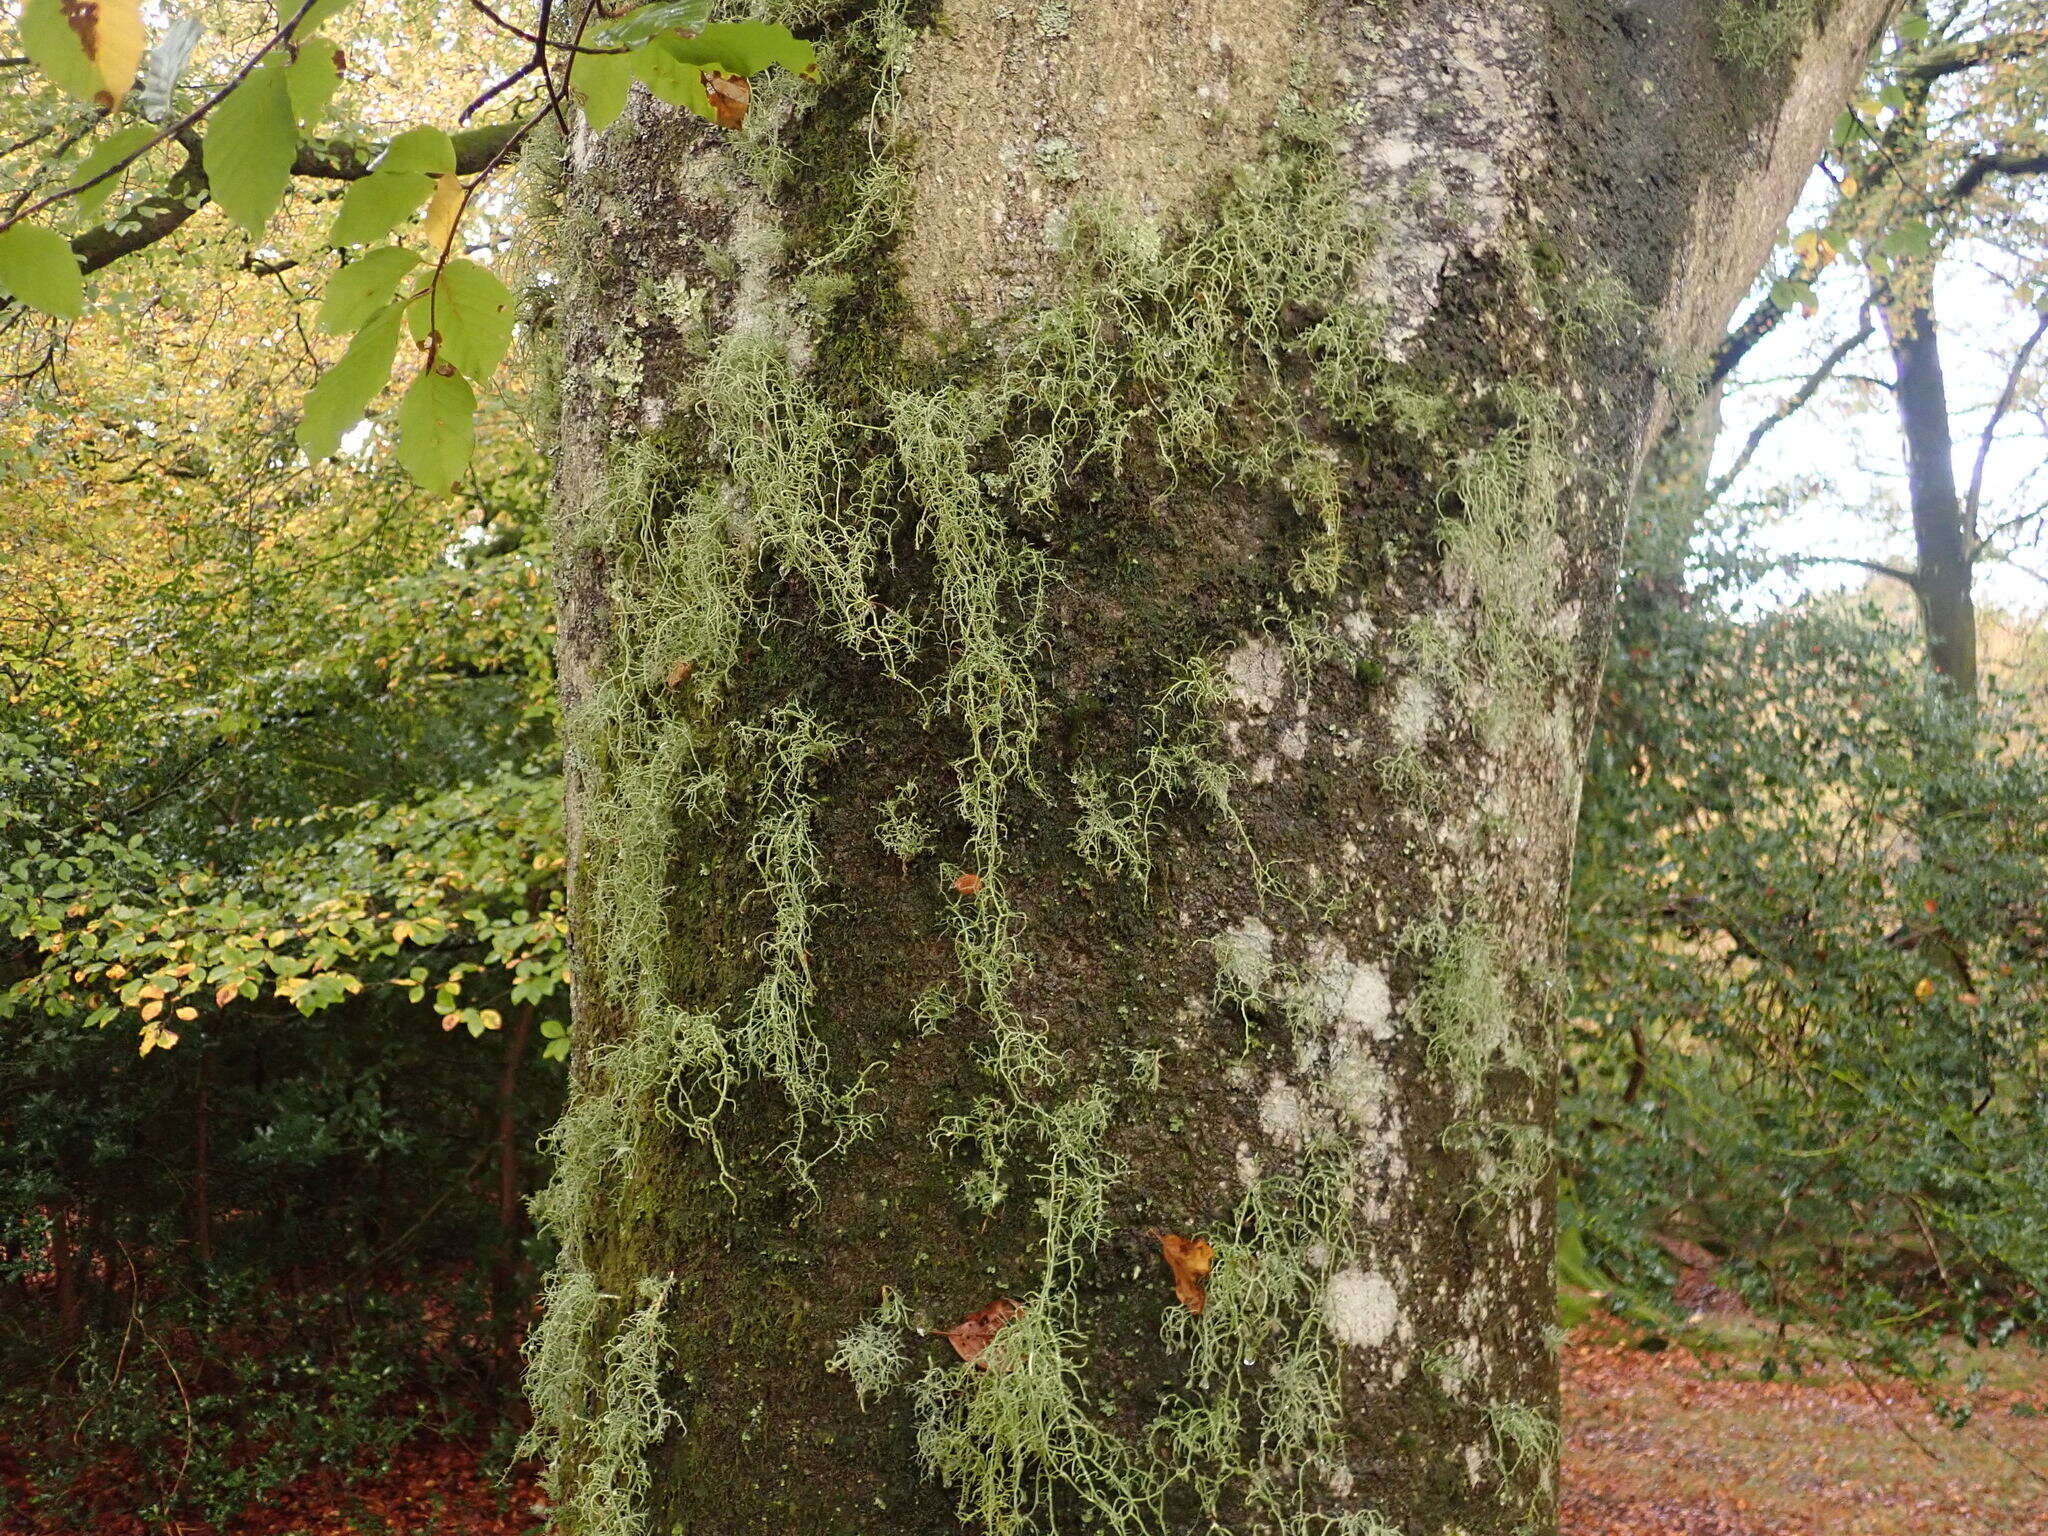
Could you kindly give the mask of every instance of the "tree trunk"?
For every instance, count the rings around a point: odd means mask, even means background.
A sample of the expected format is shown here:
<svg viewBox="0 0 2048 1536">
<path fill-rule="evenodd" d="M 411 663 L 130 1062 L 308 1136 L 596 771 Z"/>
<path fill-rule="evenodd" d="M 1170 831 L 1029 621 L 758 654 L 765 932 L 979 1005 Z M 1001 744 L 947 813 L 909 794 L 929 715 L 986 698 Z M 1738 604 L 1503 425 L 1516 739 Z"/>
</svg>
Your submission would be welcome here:
<svg viewBox="0 0 2048 1536">
<path fill-rule="evenodd" d="M 1903 308 L 1887 303 L 1882 310 L 1896 371 L 1896 398 L 1904 444 L 1916 555 L 1914 588 L 1927 640 L 1928 664 L 1950 687 L 1959 703 L 1974 704 L 1977 691 L 1977 645 L 1971 550 L 1953 464 L 1952 430 L 1932 290 L 1934 274 L 1930 260 L 1912 283 L 1920 299 Z"/>
<path fill-rule="evenodd" d="M 801 23 L 830 44 L 821 84 L 763 84 L 737 139 L 642 99 L 606 134 L 573 136 L 557 234 L 561 424 L 556 502 L 576 960 L 575 1082 L 539 1214 L 564 1245 L 531 1350 L 537 1443 L 553 1456 L 562 1528 L 601 1536 L 1053 1530 L 1507 1533 L 1551 1524 L 1556 1428 L 1549 1154 L 1561 921 L 1583 740 L 1605 637 L 1626 486 L 1663 413 L 1658 366 L 1702 361 L 1763 257 L 1865 55 L 1887 0 L 1836 0 L 1819 32 L 1761 73 L 1724 64 L 1712 5 L 1416 0 L 1378 7 L 964 2 L 936 19 L 891 0 Z"/>
</svg>

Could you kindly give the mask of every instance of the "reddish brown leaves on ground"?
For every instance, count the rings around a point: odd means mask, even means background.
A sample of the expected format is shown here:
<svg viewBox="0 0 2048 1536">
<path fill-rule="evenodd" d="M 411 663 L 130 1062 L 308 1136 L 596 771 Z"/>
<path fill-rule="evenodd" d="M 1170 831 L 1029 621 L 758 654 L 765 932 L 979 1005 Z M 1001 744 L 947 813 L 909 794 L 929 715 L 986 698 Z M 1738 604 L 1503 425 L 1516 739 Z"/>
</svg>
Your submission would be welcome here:
<svg viewBox="0 0 2048 1536">
<path fill-rule="evenodd" d="M 1190 1313 L 1200 1314 L 1206 1305 L 1206 1282 L 1214 1264 L 1215 1252 L 1211 1244 L 1200 1238 L 1189 1238 L 1163 1231 L 1153 1231 L 1172 1274 L 1178 1299 Z"/>
<path fill-rule="evenodd" d="M 156 1536 L 169 1530 L 185 1536 L 472 1536 L 538 1536 L 546 1524 L 537 1468 L 523 1463 L 503 1480 L 482 1446 L 424 1437 L 395 1449 L 388 1472 L 349 1485 L 336 1470 L 303 1476 L 219 1529 L 189 1519 L 170 1523 L 146 1522 L 133 1516 L 99 1514 L 87 1525 L 40 1522 L 21 1505 L 26 1490 L 0 1446 L 0 1532 L 20 1536 Z M 83 1487 L 67 1505 L 94 1503 L 94 1489 Z M 109 1479 L 139 1476 L 138 1469 L 108 1467 Z M 132 1505 L 132 1488 L 120 1490 L 120 1502 Z"/>
<path fill-rule="evenodd" d="M 1002 1328 L 1017 1317 L 1022 1311 L 1020 1304 L 1005 1298 L 1000 1298 L 988 1306 L 973 1314 L 951 1328 L 941 1331 L 964 1362 L 975 1362 Z"/>
<path fill-rule="evenodd" d="M 1906 1384 L 1833 1366 L 1765 1382 L 1755 1370 L 1763 1332 L 1732 1320 L 1724 1325 L 1743 1347 L 1707 1357 L 1680 1346 L 1653 1353 L 1636 1347 L 1634 1338 L 1592 1325 L 1563 1351 L 1564 1453 L 1560 1508 L 1560 1536 L 2048 1536 L 2048 1486 L 2037 1474 L 2048 1469 L 2048 1376 L 2040 1356 L 2015 1348 L 1980 1355 L 1987 1367 L 2016 1385 L 1971 1393 L 1976 1418 L 1959 1433 L 1940 1425 Z"/>
</svg>

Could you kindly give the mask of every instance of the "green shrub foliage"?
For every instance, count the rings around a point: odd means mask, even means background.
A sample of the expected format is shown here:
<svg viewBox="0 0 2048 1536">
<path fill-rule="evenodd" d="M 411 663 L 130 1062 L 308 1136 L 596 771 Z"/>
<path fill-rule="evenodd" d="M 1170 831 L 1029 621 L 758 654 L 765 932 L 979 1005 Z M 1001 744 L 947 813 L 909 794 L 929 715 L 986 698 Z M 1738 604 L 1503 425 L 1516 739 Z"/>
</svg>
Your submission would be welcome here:
<svg viewBox="0 0 2048 1536">
<path fill-rule="evenodd" d="M 1720 1265 L 1718 1279 L 1771 1319 L 1817 1324 L 1878 1361 L 1921 1369 L 1942 1335 L 1992 1341 L 2040 1329 L 2048 1258 L 2048 1166 L 2041 1028 L 2048 1006 L 2048 820 L 2048 744 L 2025 699 L 1994 692 L 1974 716 L 1927 679 L 1914 635 L 1873 608 L 1837 598 L 1741 619 L 1722 601 L 1731 573 L 1678 596 L 1669 587 L 1632 598 L 1612 664 L 1586 794 L 1574 911 L 1577 996 L 1563 1131 L 1587 1249 L 1641 1299 L 1668 1300 L 1680 1252 L 1696 1267 L 1701 1247 Z"/>
</svg>

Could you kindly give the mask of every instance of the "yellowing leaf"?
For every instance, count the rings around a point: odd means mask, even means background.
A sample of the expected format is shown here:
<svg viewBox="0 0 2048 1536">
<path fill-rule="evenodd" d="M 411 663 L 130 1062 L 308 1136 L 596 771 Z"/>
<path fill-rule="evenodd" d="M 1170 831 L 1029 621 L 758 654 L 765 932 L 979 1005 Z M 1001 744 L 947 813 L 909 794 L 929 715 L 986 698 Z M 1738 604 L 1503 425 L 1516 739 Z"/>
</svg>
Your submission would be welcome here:
<svg viewBox="0 0 2048 1536">
<path fill-rule="evenodd" d="M 1918 999 L 1923 1001 L 1932 996 L 1935 989 L 1935 984 L 1931 978 L 1923 977 L 1916 984 L 1914 988 L 1914 996 Z"/>
<path fill-rule="evenodd" d="M 224 983 L 216 989 L 214 996 L 216 1007 L 224 1007 L 231 1001 L 239 996 L 240 984 L 232 981 Z"/>
<path fill-rule="evenodd" d="M 162 1012 L 164 1005 L 160 999 L 154 999 L 145 1003 L 140 1011 L 140 1016 L 145 1022 L 153 1020 Z"/>
<path fill-rule="evenodd" d="M 455 237 L 457 220 L 463 208 L 465 194 L 460 179 L 451 172 L 436 176 L 424 223 L 424 232 L 430 248 L 438 253 L 447 251 Z"/>
<path fill-rule="evenodd" d="M 189 1022 L 198 1018 L 198 1009 L 188 1006 L 184 1006 L 175 1010 L 175 1017 L 182 1021 Z"/>
<path fill-rule="evenodd" d="M 144 39 L 140 0 L 27 0 L 20 28 L 25 51 L 41 71 L 66 91 L 112 109 L 133 83 L 143 53 Z"/>
<path fill-rule="evenodd" d="M 86 49 L 100 75 L 103 86 L 96 99 L 109 109 L 116 106 L 134 82 L 146 46 L 140 0 L 71 0 L 75 26 L 90 15 L 91 36 L 86 39 Z"/>
</svg>

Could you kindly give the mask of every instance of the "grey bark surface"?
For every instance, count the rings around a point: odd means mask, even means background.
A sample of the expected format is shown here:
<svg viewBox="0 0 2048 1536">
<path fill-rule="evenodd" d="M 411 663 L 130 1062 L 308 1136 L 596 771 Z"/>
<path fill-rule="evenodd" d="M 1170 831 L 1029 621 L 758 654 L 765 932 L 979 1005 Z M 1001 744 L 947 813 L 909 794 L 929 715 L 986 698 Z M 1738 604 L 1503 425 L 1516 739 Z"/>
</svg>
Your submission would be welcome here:
<svg viewBox="0 0 2048 1536">
<path fill-rule="evenodd" d="M 798 29 L 841 42 L 819 85 L 766 91 L 739 142 L 648 100 L 569 145 L 560 234 L 557 532 L 576 959 L 575 1104 L 604 1128 L 543 1208 L 564 1249 L 555 1333 L 535 1368 L 568 1528 L 605 1536 L 1075 1529 L 1500 1536 L 1554 1526 L 1553 1179 L 1540 1158 L 1552 1111 L 1559 947 L 1583 743 L 1605 644 L 1628 485 L 1668 412 L 1666 379 L 1700 365 L 1764 256 L 1888 8 L 1884 0 L 1837 0 L 1794 58 L 1761 75 L 1722 62 L 1712 5 L 1420 0 L 1365 6 L 1162 0 L 1017 9 L 967 0 L 944 17 L 841 8 Z M 1145 360 L 1205 314 L 1203 277 L 1077 289 L 1090 238 L 1142 277 L 1206 234 L 1232 272 L 1231 220 L 1263 207 L 1261 271 L 1288 267 L 1269 189 L 1306 242 L 1335 215 L 1357 234 L 1340 284 L 1246 298 L 1244 336 L 1281 339 L 1263 356 L 1217 342 L 1249 403 L 1201 416 Z M 830 582 L 850 567 L 789 535 L 764 488 L 800 456 L 842 536 L 877 540 L 852 604 Z M 1001 1298 L 1058 1324 L 1042 1355 L 976 1372 L 936 1334 Z M 984 636 L 960 612 L 1021 637 L 993 745 L 961 698 Z M 1003 372 L 1078 334 L 1106 357 L 1081 404 Z M 1039 1442 L 1006 1418 L 979 1461 L 972 1407 L 1015 1403 L 1056 1349 L 1056 1399 Z M 867 1318 L 908 1357 L 906 1382 L 858 1400 L 841 1345 Z M 1209 1310 L 1188 1315 L 1161 1258 L 1160 1232 L 1214 1242 Z M 1202 1333 L 1257 1315 L 1271 1324 L 1225 1385 L 1190 1374 Z M 1105 856 L 1082 826 L 1092 783 L 1140 826 L 1128 857 Z M 622 1098 L 632 1044 L 684 1025 L 648 1099 Z M 734 425 L 734 359 L 768 358 L 774 407 Z M 767 985 L 801 1018 L 777 1054 L 752 1033 Z M 1220 1404 L 1239 1416 L 1192 1458 L 1163 1450 Z M 932 847 L 888 849 L 910 785 Z M 956 1134 L 964 1118 L 1011 1134 L 1004 1166 Z M 1243 1290 L 1284 1276 L 1296 1292 L 1260 1313 Z M 738 592 L 726 642 L 700 639 Z"/>
<path fill-rule="evenodd" d="M 1973 554 L 1954 468 L 1952 424 L 1932 293 L 1903 309 L 1887 304 L 1883 313 L 1896 372 L 1896 399 L 1905 451 L 1909 499 L 1916 555 L 1913 585 L 1927 640 L 1928 665 L 1950 685 L 1958 701 L 1972 705 L 1977 695 L 1977 642 L 1973 587 Z M 1932 270 L 1923 275 L 1931 290 Z"/>
</svg>

